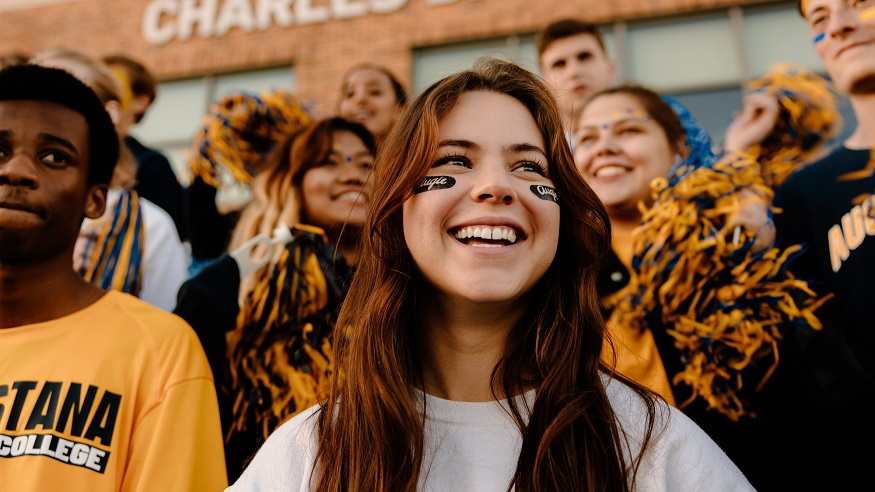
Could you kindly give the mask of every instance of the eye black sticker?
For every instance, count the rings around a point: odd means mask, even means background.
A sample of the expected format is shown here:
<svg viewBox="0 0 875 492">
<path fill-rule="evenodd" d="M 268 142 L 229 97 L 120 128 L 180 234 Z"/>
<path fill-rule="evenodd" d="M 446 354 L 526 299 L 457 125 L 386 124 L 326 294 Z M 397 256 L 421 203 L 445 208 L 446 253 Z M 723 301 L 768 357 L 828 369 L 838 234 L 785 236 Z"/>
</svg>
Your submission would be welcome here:
<svg viewBox="0 0 875 492">
<path fill-rule="evenodd" d="M 547 186 L 541 185 L 531 185 L 530 189 L 534 195 L 543 200 L 550 201 L 559 204 L 558 194 L 555 188 Z"/>
<path fill-rule="evenodd" d="M 414 189 L 414 193 L 417 194 L 427 191 L 446 189 L 453 187 L 456 183 L 456 180 L 450 176 L 426 176 L 421 182 L 419 186 Z"/>
</svg>

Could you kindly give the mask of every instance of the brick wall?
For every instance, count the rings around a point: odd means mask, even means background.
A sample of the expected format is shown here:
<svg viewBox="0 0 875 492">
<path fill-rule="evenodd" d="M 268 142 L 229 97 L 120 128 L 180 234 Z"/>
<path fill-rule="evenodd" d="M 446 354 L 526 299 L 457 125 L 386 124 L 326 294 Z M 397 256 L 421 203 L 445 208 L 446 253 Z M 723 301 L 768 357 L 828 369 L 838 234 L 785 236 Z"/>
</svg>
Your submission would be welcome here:
<svg viewBox="0 0 875 492">
<path fill-rule="evenodd" d="M 298 3 L 329 10 L 332 2 L 368 8 L 386 1 L 401 5 L 405 0 L 66 0 L 37 7 L 19 7 L 0 11 L 0 52 L 17 51 L 28 53 L 59 46 L 75 48 L 97 56 L 114 51 L 124 51 L 147 63 L 161 80 L 271 66 L 294 65 L 301 99 L 315 102 L 322 112 L 331 112 L 335 105 L 342 75 L 349 66 L 364 61 L 381 63 L 406 79 L 411 72 L 412 48 L 518 33 L 529 33 L 560 17 L 579 16 L 597 23 L 664 15 L 736 5 L 770 3 L 762 0 L 411 0 L 396 10 L 387 14 L 371 13 L 357 17 L 304 24 L 293 21 L 291 25 L 283 26 L 275 19 L 266 29 L 247 32 L 233 27 L 225 34 L 202 38 L 195 33 L 187 40 L 174 39 L 159 45 L 147 42 L 142 33 L 143 18 L 149 8 L 161 5 L 179 8 L 185 1 L 203 9 L 204 2 L 215 2 L 217 11 L 231 7 L 256 9 L 260 5 L 284 6 L 293 13 Z M 157 25 L 167 27 L 177 17 L 165 13 Z"/>
</svg>

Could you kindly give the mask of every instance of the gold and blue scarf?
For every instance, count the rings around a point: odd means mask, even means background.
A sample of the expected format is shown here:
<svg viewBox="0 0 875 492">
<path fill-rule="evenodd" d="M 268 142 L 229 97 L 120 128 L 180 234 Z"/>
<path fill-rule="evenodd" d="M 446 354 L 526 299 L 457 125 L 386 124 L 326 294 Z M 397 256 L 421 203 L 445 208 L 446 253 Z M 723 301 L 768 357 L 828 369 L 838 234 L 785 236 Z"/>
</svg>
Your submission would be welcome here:
<svg viewBox="0 0 875 492">
<path fill-rule="evenodd" d="M 143 268 L 144 236 L 143 218 L 137 193 L 132 190 L 123 190 L 109 213 L 98 219 L 86 221 L 81 232 L 86 238 L 86 243 L 81 255 L 78 273 L 89 282 L 106 290 L 115 290 L 138 296 L 142 286 Z"/>
</svg>

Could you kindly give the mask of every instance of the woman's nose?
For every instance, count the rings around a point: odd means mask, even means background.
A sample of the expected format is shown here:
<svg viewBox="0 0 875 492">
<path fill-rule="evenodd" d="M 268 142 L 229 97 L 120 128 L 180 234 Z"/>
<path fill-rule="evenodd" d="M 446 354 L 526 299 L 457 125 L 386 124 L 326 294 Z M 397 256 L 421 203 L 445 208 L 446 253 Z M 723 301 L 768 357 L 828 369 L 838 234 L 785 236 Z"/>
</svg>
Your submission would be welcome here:
<svg viewBox="0 0 875 492">
<path fill-rule="evenodd" d="M 616 141 L 611 134 L 605 134 L 600 137 L 594 145 L 594 151 L 596 155 L 615 153 L 617 148 L 616 145 Z"/>
<path fill-rule="evenodd" d="M 348 184 L 363 184 L 367 178 L 370 170 L 357 164 L 350 158 L 346 158 L 345 160 L 339 168 L 339 172 L 338 179 L 342 182 Z"/>
<path fill-rule="evenodd" d="M 512 203 L 516 197 L 516 192 L 511 180 L 512 179 L 505 167 L 503 163 L 501 164 L 485 165 L 481 164 L 472 192 L 472 198 L 477 201 L 483 202 L 502 203 Z"/>
</svg>

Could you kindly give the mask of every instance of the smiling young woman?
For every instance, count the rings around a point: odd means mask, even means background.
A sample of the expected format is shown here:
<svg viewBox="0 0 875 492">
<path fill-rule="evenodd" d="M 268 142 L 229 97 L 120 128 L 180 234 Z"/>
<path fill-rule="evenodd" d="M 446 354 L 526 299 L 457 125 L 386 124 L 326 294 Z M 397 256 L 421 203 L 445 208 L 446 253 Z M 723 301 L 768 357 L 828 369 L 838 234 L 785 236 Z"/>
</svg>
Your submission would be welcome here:
<svg viewBox="0 0 875 492">
<path fill-rule="evenodd" d="M 339 104 L 339 116 L 362 124 L 373 133 L 378 142 L 382 142 L 396 121 L 407 102 L 407 94 L 405 88 L 394 74 L 383 66 L 366 63 L 351 67 L 344 77 L 341 89 L 341 96 Z"/>
<path fill-rule="evenodd" d="M 433 84 L 405 111 L 378 161 L 375 189 L 357 272 L 337 323 L 350 329 L 335 335 L 338 365 L 328 400 L 288 421 L 273 434 L 231 490 L 261 490 L 272 487 L 293 490 L 666 490 L 751 490 L 744 477 L 707 436 L 690 421 L 639 386 L 613 373 L 600 362 L 606 332 L 595 287 L 599 264 L 609 245 L 609 222 L 604 208 L 576 171 L 555 103 L 541 80 L 514 64 L 492 60 Z"/>
<path fill-rule="evenodd" d="M 339 308 L 349 286 L 372 189 L 371 169 L 376 142 L 364 126 L 336 117 L 309 123 L 279 143 L 271 154 L 265 167 L 253 180 L 253 199 L 242 212 L 231 241 L 231 255 L 225 255 L 182 286 L 176 312 L 192 325 L 207 350 L 222 403 L 229 478 L 234 481 L 258 446 L 281 422 L 325 397 L 333 362 L 329 340 Z M 291 237 L 283 244 L 246 246 L 261 233 L 270 237 L 277 228 L 290 229 Z"/>
<path fill-rule="evenodd" d="M 644 88 L 626 86 L 606 90 L 598 94 L 583 108 L 576 135 L 577 144 L 575 154 L 577 166 L 587 183 L 591 185 L 608 210 L 614 235 L 612 239 L 612 249 L 626 266 L 630 266 L 632 253 L 632 230 L 640 225 L 642 214 L 639 203 L 649 204 L 653 202 L 650 185 L 653 179 L 667 175 L 673 163 L 680 159 L 685 138 L 681 124 L 669 105 L 663 101 L 658 94 Z"/>
</svg>

